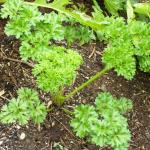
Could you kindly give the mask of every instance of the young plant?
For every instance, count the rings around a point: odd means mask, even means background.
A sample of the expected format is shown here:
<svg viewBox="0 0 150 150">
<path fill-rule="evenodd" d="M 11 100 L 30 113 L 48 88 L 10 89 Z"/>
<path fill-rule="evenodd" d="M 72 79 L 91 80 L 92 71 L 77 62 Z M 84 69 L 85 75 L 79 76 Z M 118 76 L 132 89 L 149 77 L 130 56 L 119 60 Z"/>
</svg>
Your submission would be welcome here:
<svg viewBox="0 0 150 150">
<path fill-rule="evenodd" d="M 82 57 L 76 52 L 70 49 L 66 49 L 63 47 L 58 47 L 54 46 L 50 52 L 44 52 L 46 53 L 42 56 L 41 57 L 41 62 L 40 60 L 38 64 L 36 64 L 33 70 L 33 73 L 37 80 L 38 87 L 47 92 L 50 92 L 53 97 L 54 102 L 57 104 L 63 104 L 63 103 L 65 99 L 62 98 L 65 86 L 71 86 L 73 83 L 76 77 L 76 71 L 79 67 L 82 62 Z"/>
<path fill-rule="evenodd" d="M 16 122 L 20 124 L 20 125 L 24 125 L 28 123 L 31 119 L 35 124 L 39 124 L 43 122 L 44 122 L 45 119 L 47 114 L 47 110 L 45 104 L 40 101 L 37 92 L 31 89 L 26 88 L 22 88 L 17 91 L 18 95 L 19 96 L 15 99 L 14 97 L 13 99 L 9 101 L 9 103 L 5 105 L 1 108 L 0 117 L 1 122 L 5 124 L 8 124 Z"/>
<path fill-rule="evenodd" d="M 129 146 L 129 142 L 131 139 L 130 130 L 129 132 L 127 120 L 123 115 L 125 112 L 132 108 L 132 102 L 129 100 L 125 98 L 120 98 L 119 100 L 112 96 L 110 93 L 105 92 L 100 94 L 99 94 L 95 101 L 95 106 L 88 105 L 88 104 L 84 105 L 82 104 L 76 107 L 74 111 L 74 119 L 72 119 L 71 124 L 71 125 L 76 133 L 76 135 L 80 137 L 81 138 L 88 138 L 89 141 L 101 147 L 106 146 L 111 146 L 116 150 L 127 150 Z"/>
</svg>

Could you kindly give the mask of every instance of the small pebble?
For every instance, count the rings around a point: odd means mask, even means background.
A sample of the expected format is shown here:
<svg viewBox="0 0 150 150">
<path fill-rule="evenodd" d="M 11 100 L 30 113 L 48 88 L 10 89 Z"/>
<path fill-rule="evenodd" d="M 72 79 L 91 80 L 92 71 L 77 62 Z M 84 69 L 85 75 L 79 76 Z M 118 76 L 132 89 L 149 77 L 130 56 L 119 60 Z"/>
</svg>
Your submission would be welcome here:
<svg viewBox="0 0 150 150">
<path fill-rule="evenodd" d="M 16 125 L 16 128 L 18 129 L 22 128 L 18 125 Z"/>
<path fill-rule="evenodd" d="M 21 139 L 19 140 L 24 140 L 26 136 L 24 132 L 22 132 L 19 138 Z"/>
<path fill-rule="evenodd" d="M 4 144 L 3 143 L 3 141 L 0 141 L 0 145 Z"/>
<path fill-rule="evenodd" d="M 55 126 L 55 122 L 52 122 L 52 127 Z"/>
</svg>

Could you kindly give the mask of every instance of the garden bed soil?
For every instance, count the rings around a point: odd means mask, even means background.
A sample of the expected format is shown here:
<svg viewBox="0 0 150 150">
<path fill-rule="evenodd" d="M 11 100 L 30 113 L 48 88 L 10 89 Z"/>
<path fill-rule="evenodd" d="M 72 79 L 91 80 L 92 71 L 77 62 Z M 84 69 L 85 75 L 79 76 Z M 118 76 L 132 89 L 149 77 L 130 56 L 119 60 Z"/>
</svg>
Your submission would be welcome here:
<svg viewBox="0 0 150 150">
<path fill-rule="evenodd" d="M 96 97 L 100 92 L 105 91 L 111 92 L 115 96 L 119 97 L 123 96 L 132 100 L 134 106 L 132 110 L 126 114 L 127 120 L 128 118 L 129 128 L 132 134 L 132 138 L 129 150 L 150 150 L 150 74 L 148 74 L 138 71 L 135 77 L 132 81 L 127 81 L 122 77 L 118 77 L 115 72 L 111 70 L 79 93 L 71 99 L 65 103 L 63 107 L 71 110 L 76 105 L 83 103 L 93 103 Z M 16 124 L 10 125 L 4 125 L 0 124 L 0 150 L 61 150 L 61 146 L 66 150 L 112 150 L 108 147 L 104 148 L 100 148 L 88 143 L 86 139 L 80 139 L 76 137 L 69 125 L 70 120 L 70 116 L 65 113 L 58 107 L 53 105 L 49 106 L 54 110 L 48 114 L 45 121 L 39 128 L 31 122 L 26 126 L 22 127 Z M 21 87 L 25 87 L 34 88 L 38 90 L 40 94 L 40 98 L 48 104 L 50 104 L 51 100 L 49 94 L 43 92 L 36 88 L 36 84 L 31 71 L 32 67 L 27 64 L 21 62 L 19 57 L 18 50 L 20 44 L 19 41 L 11 37 L 7 37 L 4 33 L 5 20 L 0 20 L 0 107 L 7 103 L 12 97 L 16 96 L 16 90 Z M 82 46 L 78 46 L 74 45 L 73 48 L 78 51 L 83 57 L 84 63 L 78 72 L 77 78 L 75 84 L 70 89 L 66 89 L 66 93 L 86 80 L 104 67 L 101 61 L 101 57 L 104 45 L 98 42 Z M 56 148 L 53 147 L 57 144 Z M 18 62 L 15 60 L 19 60 Z"/>
</svg>

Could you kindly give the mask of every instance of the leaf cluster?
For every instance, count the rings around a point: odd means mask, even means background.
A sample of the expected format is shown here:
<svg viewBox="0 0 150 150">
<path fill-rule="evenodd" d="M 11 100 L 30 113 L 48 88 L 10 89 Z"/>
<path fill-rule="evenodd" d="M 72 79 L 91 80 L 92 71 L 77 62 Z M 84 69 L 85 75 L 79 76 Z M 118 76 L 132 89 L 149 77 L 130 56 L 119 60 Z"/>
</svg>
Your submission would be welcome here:
<svg viewBox="0 0 150 150">
<path fill-rule="evenodd" d="M 124 19 L 120 17 L 115 18 L 113 17 L 107 17 L 106 20 L 110 21 L 110 25 L 106 26 L 105 30 L 100 33 L 103 38 L 108 44 L 104 51 L 102 58 L 102 61 L 106 64 L 111 68 L 114 68 L 118 75 L 122 75 L 123 76 L 127 79 L 132 79 L 135 74 L 136 70 L 136 61 L 134 55 L 134 47 L 132 43 L 131 36 L 129 32 L 128 26 L 125 23 Z"/>
<path fill-rule="evenodd" d="M 82 57 L 76 52 L 70 49 L 66 49 L 62 47 L 58 47 L 54 46 L 55 47 L 51 47 L 51 51 L 50 52 L 46 52 L 42 55 L 41 56 L 39 63 L 34 66 L 33 73 L 35 77 L 36 75 L 38 85 L 41 89 L 47 92 L 56 93 L 57 93 L 65 86 L 70 86 L 73 82 L 76 76 L 76 71 L 79 67 L 82 62 Z"/>
<path fill-rule="evenodd" d="M 24 5 L 23 1 L 21 0 L 12 0 L 14 1 L 9 0 L 4 3 L 3 8 L 1 10 L 1 16 L 2 18 L 6 18 L 9 17 L 10 19 L 10 21 L 6 24 L 5 31 L 5 32 L 8 36 L 13 35 L 17 38 L 19 38 L 24 35 L 29 35 L 31 32 L 31 28 L 35 26 L 39 22 L 41 17 L 41 13 L 39 12 L 37 7 L 36 6 L 32 6 Z"/>
<path fill-rule="evenodd" d="M 142 71 L 146 72 L 150 72 L 150 44 L 149 46 L 150 40 L 150 23 L 148 23 L 140 21 L 133 21 L 128 25 L 129 27 L 130 33 L 132 37 L 132 41 L 135 48 L 134 49 L 134 53 L 137 57 L 139 62 L 139 66 Z"/>
<path fill-rule="evenodd" d="M 47 50 L 49 46 L 51 40 L 53 40 L 60 41 L 66 39 L 69 45 L 76 41 L 80 43 L 81 45 L 90 42 L 94 37 L 92 30 L 88 28 L 81 25 L 77 27 L 73 25 L 77 22 L 72 22 L 71 18 L 67 20 L 68 16 L 57 14 L 53 12 L 52 12 L 48 14 L 43 14 L 38 10 L 37 6 L 33 6 L 31 5 L 25 4 L 23 0 L 8 0 L 6 3 L 5 2 L 1 11 L 1 18 L 5 18 L 9 17 L 10 19 L 5 28 L 5 33 L 9 36 L 14 36 L 19 39 L 21 40 L 20 54 L 21 54 L 22 59 L 27 60 L 31 58 L 31 59 L 36 60 L 38 56 L 43 51 Z M 65 24 L 69 22 L 71 26 Z M 55 6 L 58 3 L 56 2 L 55 1 L 56 4 L 53 4 Z M 67 1 L 63 3 L 67 3 Z"/>
<path fill-rule="evenodd" d="M 80 138 L 84 138 L 86 137 L 93 143 L 99 146 L 110 146 L 114 147 L 115 150 L 119 150 L 123 149 L 124 150 L 128 148 L 128 141 L 129 143 L 131 137 L 130 132 L 128 128 L 128 125 L 127 120 L 123 115 L 126 111 L 132 108 L 132 102 L 129 100 L 125 98 L 120 98 L 119 100 L 112 96 L 110 93 L 105 92 L 103 93 L 98 95 L 98 96 L 95 101 L 95 106 L 87 105 L 89 104 L 85 105 L 82 104 L 76 107 L 74 111 L 75 118 L 71 120 L 71 125 L 76 133 L 76 135 L 80 137 Z"/>
<path fill-rule="evenodd" d="M 16 122 L 22 125 L 24 125 L 28 123 L 31 119 L 34 123 L 38 124 L 41 123 L 45 120 L 47 112 L 45 104 L 40 102 L 37 92 L 31 89 L 27 88 L 21 88 L 16 92 L 18 93 L 18 97 L 16 99 L 14 98 L 10 100 L 8 104 L 5 105 L 1 108 L 0 117 L 1 122 L 5 124 L 8 124 Z"/>
<path fill-rule="evenodd" d="M 138 57 L 139 65 L 140 69 L 145 72 L 150 72 L 150 56 L 140 56 L 142 57 Z"/>
<path fill-rule="evenodd" d="M 104 3 L 105 7 L 111 15 L 115 15 L 118 16 L 118 11 L 123 10 L 124 6 L 126 1 L 124 0 L 112 0 L 114 1 L 108 0 L 104 0 Z"/>
<path fill-rule="evenodd" d="M 118 18 L 112 17 L 106 17 L 103 19 L 111 23 L 105 27 L 105 30 L 99 31 L 97 33 L 99 38 L 107 43 L 107 47 L 104 50 L 103 56 L 102 57 L 102 61 L 106 64 L 111 68 L 114 68 L 118 75 L 122 75 L 123 76 L 127 79 L 132 79 L 136 72 L 136 66 L 139 62 L 140 69 L 143 71 L 149 71 L 150 65 L 149 67 L 150 46 L 149 48 L 150 36 L 150 24 L 145 22 L 139 21 L 131 21 L 128 25 L 122 17 L 116 17 Z M 140 59 L 140 57 L 144 58 L 146 62 L 144 65 L 142 60 L 144 59 Z M 138 58 L 138 62 L 136 61 L 137 59 L 135 58 Z"/>
<path fill-rule="evenodd" d="M 88 27 L 80 26 L 82 25 L 79 25 L 75 26 L 66 26 L 65 28 L 65 32 L 64 36 L 68 44 L 69 45 L 74 44 L 72 43 L 77 42 L 81 45 L 86 44 L 84 43 L 89 43 L 90 41 L 95 39 L 95 36 L 92 30 L 91 31 Z"/>
</svg>

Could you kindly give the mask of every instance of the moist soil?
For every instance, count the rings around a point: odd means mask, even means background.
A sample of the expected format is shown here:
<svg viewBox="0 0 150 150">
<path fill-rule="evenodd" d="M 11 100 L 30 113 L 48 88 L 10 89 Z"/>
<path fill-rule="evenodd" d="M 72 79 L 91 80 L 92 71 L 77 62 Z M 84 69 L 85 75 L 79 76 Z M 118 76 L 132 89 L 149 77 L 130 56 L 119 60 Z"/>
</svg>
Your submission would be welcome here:
<svg viewBox="0 0 150 150">
<path fill-rule="evenodd" d="M 21 61 L 18 50 L 20 45 L 19 41 L 12 37 L 7 37 L 4 33 L 4 27 L 6 23 L 6 20 L 0 20 L 0 107 L 8 103 L 11 98 L 16 97 L 16 92 L 18 88 L 23 87 L 27 87 L 36 89 L 39 93 L 41 99 L 51 107 L 54 110 L 48 114 L 46 119 L 44 123 L 39 126 L 34 125 L 31 121 L 28 125 L 22 127 L 16 124 L 8 125 L 0 124 L 0 150 L 101 150 L 113 150 L 108 147 L 100 148 L 93 145 L 89 143 L 87 139 L 80 139 L 73 133 L 71 128 L 69 124 L 71 117 L 67 114 L 62 111 L 62 109 L 52 104 L 51 103 L 51 99 L 48 93 L 44 93 L 37 88 L 35 80 L 32 74 L 32 67 L 28 64 Z M 132 138 L 129 150 L 150 150 L 150 74 L 137 71 L 135 78 L 131 81 L 127 81 L 122 77 L 118 77 L 115 72 L 111 70 L 90 85 L 68 101 L 64 104 L 63 108 L 66 108 L 72 111 L 74 106 L 83 103 L 93 103 L 98 93 L 105 91 L 111 92 L 114 96 L 119 97 L 123 96 L 132 100 L 134 106 L 132 110 L 126 114 L 127 120 L 128 118 L 129 128 L 132 134 Z M 83 57 L 84 63 L 78 71 L 77 78 L 73 86 L 65 91 L 66 93 L 70 91 L 77 86 L 88 79 L 98 71 L 104 67 L 101 61 L 101 56 L 103 52 L 104 45 L 98 42 L 96 43 L 92 43 L 87 45 L 81 46 L 74 45 L 73 48 L 79 52 Z"/>
</svg>

